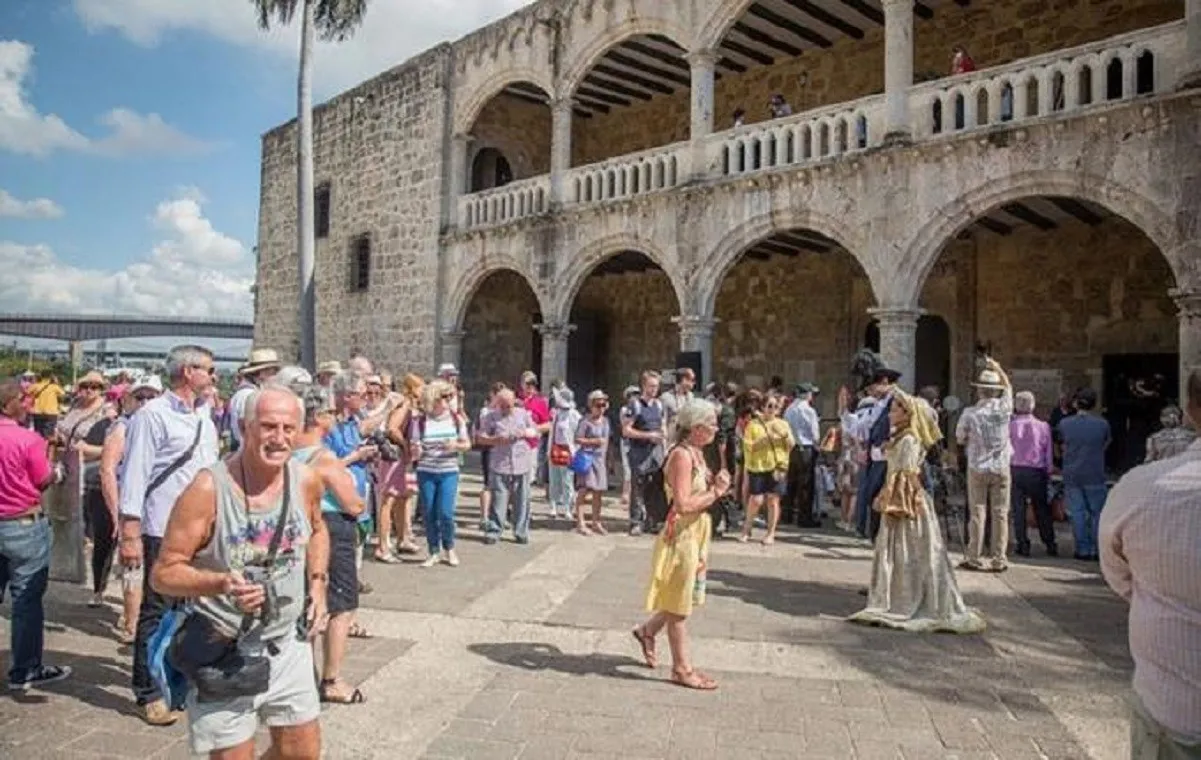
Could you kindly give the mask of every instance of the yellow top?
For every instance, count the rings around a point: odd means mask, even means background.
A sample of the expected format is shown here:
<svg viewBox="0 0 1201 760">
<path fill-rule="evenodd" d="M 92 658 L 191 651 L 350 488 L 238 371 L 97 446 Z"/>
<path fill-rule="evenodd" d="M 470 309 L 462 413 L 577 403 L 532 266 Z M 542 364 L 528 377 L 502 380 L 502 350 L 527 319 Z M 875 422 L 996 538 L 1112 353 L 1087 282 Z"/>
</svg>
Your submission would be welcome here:
<svg viewBox="0 0 1201 760">
<path fill-rule="evenodd" d="M 794 441 L 790 427 L 784 419 L 778 417 L 768 420 L 756 416 L 747 422 L 743 437 L 743 452 L 746 471 L 753 473 L 767 473 L 777 470 L 786 471 Z"/>
<path fill-rule="evenodd" d="M 40 380 L 27 389 L 27 394 L 33 401 L 31 412 L 35 414 L 52 416 L 59 415 L 61 411 L 61 400 L 65 393 L 62 387 L 50 380 Z"/>
</svg>

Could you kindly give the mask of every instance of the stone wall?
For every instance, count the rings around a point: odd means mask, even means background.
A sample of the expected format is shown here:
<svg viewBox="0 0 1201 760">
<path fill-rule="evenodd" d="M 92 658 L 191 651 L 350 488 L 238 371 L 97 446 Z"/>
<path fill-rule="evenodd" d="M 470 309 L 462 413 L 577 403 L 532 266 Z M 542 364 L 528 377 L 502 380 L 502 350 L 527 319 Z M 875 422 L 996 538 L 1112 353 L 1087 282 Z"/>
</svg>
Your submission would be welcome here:
<svg viewBox="0 0 1201 760">
<path fill-rule="evenodd" d="M 955 242 L 946 253 L 950 265 L 935 270 L 922 293 L 922 307 L 946 317 L 951 326 L 958 371 L 956 393 L 962 397 L 970 395 L 971 351 L 977 341 L 991 343 L 995 357 L 1009 368 L 1062 370 L 1065 388 L 1094 385 L 1106 354 L 1175 353 L 1178 349 L 1178 324 L 1175 307 L 1167 293 L 1174 283 L 1164 256 L 1141 232 L 1120 218 L 1112 217 L 1095 228 L 1071 221 L 1048 233 L 1024 225 L 1005 238 L 986 231 L 972 231 L 970 240 Z"/>
<path fill-rule="evenodd" d="M 588 340 L 577 340 L 571 345 L 584 356 L 569 358 L 569 375 L 575 384 L 589 387 L 573 389 L 579 394 L 598 387 L 617 398 L 626 385 L 635 384 L 638 374 L 646 368 L 664 369 L 674 365 L 679 347 L 678 329 L 670 320 L 681 313 L 670 281 L 660 269 L 641 272 L 593 275 L 585 280 L 574 302 L 572 320 L 581 332 L 593 332 Z"/>
<path fill-rule="evenodd" d="M 718 320 L 714 337 L 714 372 L 717 379 L 765 387 L 772 375 L 780 375 L 790 387 L 801 381 L 814 382 L 828 391 L 821 399 L 833 404 L 835 388 L 848 380 L 847 372 L 852 354 L 862 344 L 867 321 L 866 309 L 872 302 L 866 277 L 847 252 L 833 251 L 826 254 L 805 254 L 795 257 L 774 255 L 765 261 L 744 257 L 725 276 L 718 293 L 715 315 Z"/>
<path fill-rule="evenodd" d="M 526 370 L 539 371 L 533 349 L 538 338 L 533 326 L 541 321 L 537 299 L 521 275 L 508 270 L 501 270 L 488 276 L 470 300 L 463 322 L 464 333 L 461 363 L 461 380 L 473 408 L 481 405 L 492 382 L 501 381 L 514 387 L 521 373 Z"/>
<path fill-rule="evenodd" d="M 316 242 L 317 360 L 346 358 L 361 351 L 395 372 L 430 370 L 434 362 L 437 303 L 438 234 L 440 226 L 448 48 L 444 45 L 386 73 L 314 110 L 314 155 L 316 184 L 329 183 L 332 191 L 330 236 Z M 256 342 L 294 356 L 298 352 L 295 244 L 295 123 L 290 123 L 264 135 L 260 224 Z M 364 234 L 371 240 L 370 283 L 366 292 L 351 291 L 351 241 Z"/>
<path fill-rule="evenodd" d="M 948 3 L 941 7 L 932 21 L 915 18 L 915 77 L 925 73 L 942 76 L 949 72 L 951 46 L 963 44 L 981 69 L 1050 51 L 1070 47 L 1183 18 L 1182 0 L 1060 0 L 1040 3 L 1027 0 L 991 0 L 964 8 Z M 884 91 L 883 30 L 879 27 L 869 28 L 861 41 L 843 37 L 828 50 L 807 52 L 798 58 L 777 57 L 775 65 L 754 67 L 742 74 L 727 73 L 715 83 L 715 130 L 731 128 L 735 109 L 745 108 L 747 124 L 768 120 L 767 102 L 773 93 L 782 93 L 796 112 L 848 101 Z M 586 120 L 575 119 L 573 134 L 573 165 L 583 165 L 632 152 L 665 145 L 689 138 L 689 94 L 686 88 L 670 96 L 662 96 Z M 807 83 L 802 87 L 800 74 L 807 74 Z"/>
<path fill-rule="evenodd" d="M 550 169 L 551 125 L 551 112 L 549 106 L 532 103 L 502 93 L 488 102 L 481 112 L 471 132 L 474 138 L 473 153 L 487 147 L 498 149 L 508 160 L 513 171 L 513 179 L 517 180 L 549 173 Z"/>
</svg>

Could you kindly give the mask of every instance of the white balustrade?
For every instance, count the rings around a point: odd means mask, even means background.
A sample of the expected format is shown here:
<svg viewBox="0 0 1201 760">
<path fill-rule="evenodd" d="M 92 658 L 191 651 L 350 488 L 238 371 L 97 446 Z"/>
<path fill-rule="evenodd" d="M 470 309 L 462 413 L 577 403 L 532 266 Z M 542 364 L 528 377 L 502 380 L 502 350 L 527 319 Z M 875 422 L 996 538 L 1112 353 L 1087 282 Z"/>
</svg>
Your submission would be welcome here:
<svg viewBox="0 0 1201 760">
<path fill-rule="evenodd" d="M 572 169 L 567 176 L 567 192 L 568 204 L 592 203 L 632 197 L 674 188 L 687 179 L 688 173 L 687 159 L 689 143 L 679 143 L 624 156 Z"/>
<path fill-rule="evenodd" d="M 1185 42 L 1184 22 L 1175 22 L 1073 48 L 1060 50 L 1007 64 L 916 85 L 909 95 L 917 137 L 927 137 L 1072 112 L 1172 90 Z"/>
<path fill-rule="evenodd" d="M 548 212 L 550 207 L 550 178 L 548 174 L 517 181 L 495 188 L 462 196 L 459 200 L 459 214 L 460 226 L 465 229 L 502 224 Z"/>
<path fill-rule="evenodd" d="M 709 168 L 720 176 L 730 176 L 797 165 L 864 150 L 880 143 L 883 137 L 884 99 L 881 94 L 858 100 L 804 112 L 791 116 L 734 128 L 713 136 L 706 152 Z"/>
</svg>

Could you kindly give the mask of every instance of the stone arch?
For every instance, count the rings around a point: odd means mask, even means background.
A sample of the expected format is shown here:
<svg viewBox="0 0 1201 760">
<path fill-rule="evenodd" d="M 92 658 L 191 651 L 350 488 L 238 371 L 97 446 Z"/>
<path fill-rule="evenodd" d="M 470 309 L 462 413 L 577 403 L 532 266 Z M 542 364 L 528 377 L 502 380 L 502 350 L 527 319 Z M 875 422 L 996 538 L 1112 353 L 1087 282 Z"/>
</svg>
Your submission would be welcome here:
<svg viewBox="0 0 1201 760">
<path fill-rule="evenodd" d="M 737 20 L 756 0 L 721 0 L 696 35 L 695 44 L 697 50 L 714 50 L 720 45 L 725 35 Z"/>
<path fill-rule="evenodd" d="M 613 27 L 605 29 L 592 40 L 588 42 L 572 60 L 571 65 L 564 68 L 565 74 L 561 79 L 561 87 L 557 92 L 560 97 L 571 97 L 587 73 L 611 47 L 633 36 L 656 34 L 669 38 L 685 50 L 690 50 L 691 35 L 688 29 L 667 19 L 645 16 L 637 16 L 625 20 Z"/>
<path fill-rule="evenodd" d="M 544 314 L 552 313 L 544 290 L 538 286 L 537 278 L 530 275 L 523 264 L 511 256 L 490 256 L 480 259 L 466 270 L 458 279 L 451 291 L 444 308 L 446 319 L 442 322 L 443 330 L 461 330 L 471 299 L 490 275 L 500 271 L 510 271 L 520 276 L 530 288 L 538 302 L 540 311 Z"/>
<path fill-rule="evenodd" d="M 903 253 L 880 292 L 884 304 L 890 307 L 915 307 L 926 280 L 948 242 L 978 219 L 999 206 L 1031 196 L 1059 196 L 1079 198 L 1100 205 L 1134 225 L 1157 247 L 1166 260 L 1177 282 L 1189 281 L 1189 267 L 1196 267 L 1180 254 L 1188 248 L 1180 239 L 1172 217 L 1161 210 L 1158 204 L 1135 190 L 1102 177 L 1071 172 L 1035 170 L 990 180 L 963 194 L 934 213 L 902 249 Z"/>
<path fill-rule="evenodd" d="M 574 302 L 584 282 L 596 267 L 610 258 L 624 251 L 635 251 L 645 256 L 661 268 L 669 280 L 681 311 L 688 307 L 687 290 L 673 259 L 655 244 L 643 238 L 624 233 L 610 236 L 592 242 L 570 255 L 571 264 L 555 278 L 555 294 L 551 310 L 546 313 L 555 315 L 556 322 L 565 323 L 569 321 Z"/>
<path fill-rule="evenodd" d="M 553 78 L 549 69 L 544 71 L 527 68 L 518 68 L 499 71 L 467 92 L 467 96 L 461 99 L 456 98 L 453 134 L 468 134 L 473 127 L 477 118 L 487 103 L 509 85 L 519 82 L 529 82 L 539 87 L 551 98 L 555 92 Z"/>
<path fill-rule="evenodd" d="M 718 293 L 724 279 L 731 269 L 752 246 L 779 233 L 800 229 L 809 229 L 822 234 L 836 242 L 848 252 L 866 274 L 874 295 L 881 293 L 874 269 L 863 257 L 868 245 L 866 238 L 845 222 L 809 209 L 790 208 L 760 215 L 736 227 L 709 250 L 696 270 L 697 278 L 690 289 L 695 295 L 696 302 L 692 305 L 698 309 L 700 316 L 713 317 Z"/>
</svg>

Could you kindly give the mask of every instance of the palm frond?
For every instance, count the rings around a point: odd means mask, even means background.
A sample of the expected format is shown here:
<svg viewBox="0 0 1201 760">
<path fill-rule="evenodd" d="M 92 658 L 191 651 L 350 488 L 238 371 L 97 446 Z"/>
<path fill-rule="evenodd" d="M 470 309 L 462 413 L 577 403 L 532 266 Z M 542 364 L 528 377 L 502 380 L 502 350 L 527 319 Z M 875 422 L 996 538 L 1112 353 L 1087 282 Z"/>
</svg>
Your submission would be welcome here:
<svg viewBox="0 0 1201 760">
<path fill-rule="evenodd" d="M 315 19 L 317 35 L 324 41 L 343 41 L 349 38 L 363 22 L 368 4 L 368 0 L 313 0 L 317 4 L 315 10 Z"/>
<path fill-rule="evenodd" d="M 305 0 L 250 0 L 255 7 L 258 18 L 258 23 L 261 29 L 266 30 L 271 29 L 273 17 L 280 26 L 288 26 L 294 18 L 298 5 Z"/>
</svg>

